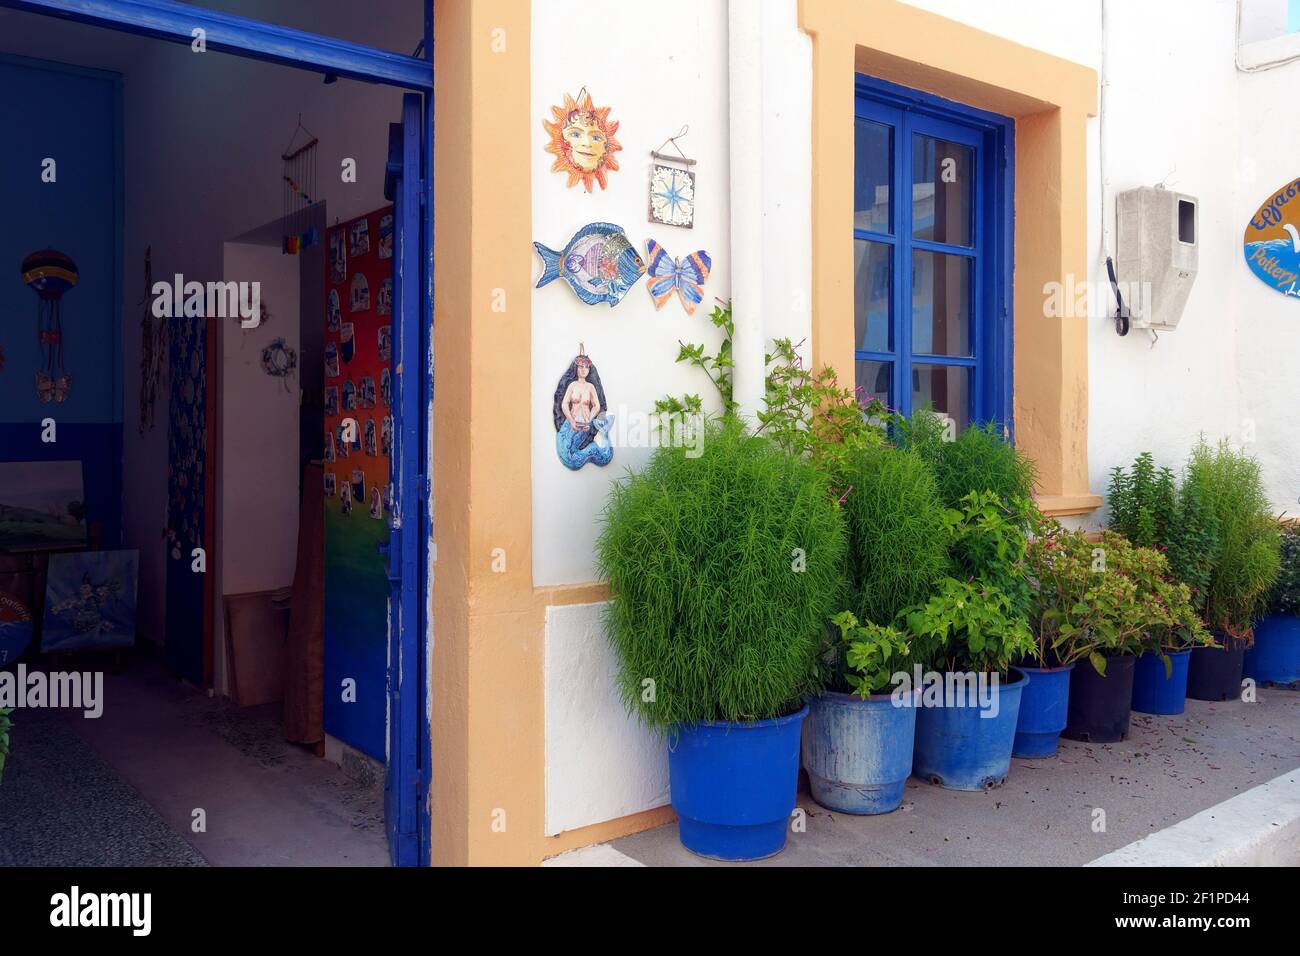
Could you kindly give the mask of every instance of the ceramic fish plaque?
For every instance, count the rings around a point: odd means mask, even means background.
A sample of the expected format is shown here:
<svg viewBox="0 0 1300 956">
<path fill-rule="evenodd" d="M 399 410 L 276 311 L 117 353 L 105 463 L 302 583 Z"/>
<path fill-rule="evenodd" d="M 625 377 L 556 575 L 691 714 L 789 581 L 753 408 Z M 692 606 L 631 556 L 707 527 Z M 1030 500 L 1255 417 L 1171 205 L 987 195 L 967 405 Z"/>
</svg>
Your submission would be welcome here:
<svg viewBox="0 0 1300 956">
<path fill-rule="evenodd" d="M 655 304 L 656 310 L 660 310 L 676 290 L 683 307 L 688 314 L 693 315 L 703 296 L 702 286 L 707 281 L 711 268 L 711 258 L 706 251 L 700 250 L 680 260 L 675 260 L 655 240 L 647 240 L 647 252 L 649 260 L 647 287 Z"/>
<path fill-rule="evenodd" d="M 589 306 L 607 301 L 611 307 L 618 304 L 630 288 L 645 273 L 645 263 L 627 238 L 622 227 L 607 223 L 590 223 L 578 231 L 562 251 L 553 250 L 539 243 L 533 243 L 543 262 L 544 270 L 535 287 L 540 288 L 561 277 L 567 281 L 577 296 Z"/>
</svg>

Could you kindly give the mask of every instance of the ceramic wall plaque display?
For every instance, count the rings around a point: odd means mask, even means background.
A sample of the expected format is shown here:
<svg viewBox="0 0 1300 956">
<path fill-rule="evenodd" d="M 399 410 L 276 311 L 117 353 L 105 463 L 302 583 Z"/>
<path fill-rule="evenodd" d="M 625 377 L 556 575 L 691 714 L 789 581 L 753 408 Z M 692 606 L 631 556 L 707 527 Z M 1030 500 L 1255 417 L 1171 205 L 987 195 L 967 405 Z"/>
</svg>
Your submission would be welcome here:
<svg viewBox="0 0 1300 956">
<path fill-rule="evenodd" d="M 609 119 L 611 107 L 595 107 L 591 95 L 583 88 L 576 99 L 565 94 L 563 105 L 552 107 L 552 120 L 542 120 L 550 141 L 544 150 L 555 156 L 552 171 L 567 175 L 567 187 L 571 188 L 581 182 L 588 193 L 593 192 L 593 184 L 598 183 L 603 190 L 607 188 L 607 174 L 620 168 L 615 154 L 623 148 L 615 137 L 620 124 Z"/>
<path fill-rule="evenodd" d="M 705 250 L 699 250 L 679 260 L 673 259 L 655 240 L 647 240 L 648 268 L 647 287 L 657 310 L 661 309 L 676 291 L 684 310 L 692 316 L 703 297 L 702 285 L 707 281 L 711 268 L 711 258 Z"/>
<path fill-rule="evenodd" d="M 68 398 L 73 378 L 64 365 L 64 332 L 62 312 L 62 296 L 77 284 L 79 276 L 78 268 L 70 257 L 56 250 L 45 249 L 29 254 L 21 263 L 21 273 L 24 281 L 38 296 L 37 335 L 43 366 L 35 372 L 37 396 L 41 403 L 64 403 Z"/>
<path fill-rule="evenodd" d="M 1244 238 L 1244 252 L 1247 263 L 1254 275 L 1272 289 L 1289 297 L 1300 298 L 1300 179 L 1296 179 L 1275 191 L 1260 207 L 1247 225 Z"/>
<path fill-rule="evenodd" d="M 589 463 L 604 467 L 612 461 L 614 452 L 608 434 L 613 425 L 614 417 L 608 414 L 608 406 L 602 384 L 594 363 L 581 347 L 559 382 L 555 394 L 553 412 L 557 436 L 556 444 L 558 457 L 566 468 L 576 471 Z"/>
<path fill-rule="evenodd" d="M 622 226 L 598 222 L 586 225 L 577 232 L 562 251 L 553 250 L 539 243 L 533 243 L 543 262 L 544 270 L 535 288 L 540 288 L 561 277 L 565 279 L 578 297 L 589 306 L 607 301 L 612 308 L 620 302 L 628 290 L 645 273 L 645 263 L 627 238 Z"/>
<path fill-rule="evenodd" d="M 652 152 L 652 163 L 649 190 L 649 221 L 686 228 L 694 228 L 696 175 L 693 168 L 697 163 L 682 152 L 676 141 L 689 132 L 689 127 L 683 127 L 682 131 L 662 144 L 660 149 Z M 670 144 L 678 155 L 665 154 L 661 151 Z"/>
</svg>

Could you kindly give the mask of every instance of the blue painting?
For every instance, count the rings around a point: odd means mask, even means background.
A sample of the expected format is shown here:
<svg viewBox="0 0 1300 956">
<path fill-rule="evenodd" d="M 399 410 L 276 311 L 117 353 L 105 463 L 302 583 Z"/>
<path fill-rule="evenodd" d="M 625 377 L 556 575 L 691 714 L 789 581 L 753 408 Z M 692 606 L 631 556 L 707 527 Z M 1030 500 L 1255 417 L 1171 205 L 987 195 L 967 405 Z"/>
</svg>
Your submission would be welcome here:
<svg viewBox="0 0 1300 956">
<path fill-rule="evenodd" d="M 45 610 L 40 646 L 43 653 L 131 646 L 135 640 L 138 572 L 138 552 L 133 550 L 94 552 L 57 553 L 50 556 L 47 576 Z"/>
</svg>

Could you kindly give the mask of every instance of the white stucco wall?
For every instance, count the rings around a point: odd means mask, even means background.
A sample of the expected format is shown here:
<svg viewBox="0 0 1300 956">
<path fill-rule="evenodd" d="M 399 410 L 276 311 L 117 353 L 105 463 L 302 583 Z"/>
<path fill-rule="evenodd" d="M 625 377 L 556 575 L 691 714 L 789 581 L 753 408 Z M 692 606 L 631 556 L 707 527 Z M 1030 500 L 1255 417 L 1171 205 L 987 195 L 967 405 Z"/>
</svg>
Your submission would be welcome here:
<svg viewBox="0 0 1300 956">
<path fill-rule="evenodd" d="M 1299 300 L 1289 300 L 1258 283 L 1243 261 L 1242 236 L 1249 217 L 1276 188 L 1300 175 L 1300 128 L 1290 121 L 1289 104 L 1300 81 L 1300 62 L 1263 73 L 1245 74 L 1234 66 L 1236 2 L 1017 0 L 973 4 L 963 0 L 912 0 L 914 5 L 1093 68 L 1104 78 L 1104 115 L 1089 122 L 1089 276 L 1094 295 L 1089 322 L 1089 459 L 1092 490 L 1103 494 L 1109 469 L 1149 449 L 1160 463 L 1179 468 L 1199 435 L 1242 443 L 1261 460 L 1276 509 L 1300 510 L 1300 417 L 1292 412 L 1300 401 Z M 796 0 L 764 3 L 765 190 L 765 245 L 767 334 L 806 337 L 809 322 L 799 294 L 810 282 L 811 159 L 806 143 L 812 77 L 808 39 L 798 30 Z M 564 780 L 565 794 L 605 781 L 608 799 L 583 798 L 580 812 L 563 818 L 564 828 L 597 822 L 628 806 L 628 781 L 643 780 L 647 734 L 630 722 L 603 720 L 598 728 L 566 723 L 575 713 L 606 712 L 614 698 L 612 682 L 595 678 L 613 665 L 607 643 L 588 613 L 552 611 L 547 626 L 547 779 Z M 1199 273 L 1178 329 L 1155 339 L 1140 329 L 1121 339 L 1112 328 L 1104 258 L 1115 253 L 1114 202 L 1117 191 L 1160 183 L 1199 199 Z M 574 346 L 548 344 L 548 335 L 593 327 L 591 312 L 547 288 L 534 294 L 534 572 L 538 584 L 588 580 L 585 544 L 607 475 L 561 475 L 549 422 L 551 390 Z M 540 119 L 562 58 L 540 39 L 534 12 L 534 106 L 537 114 L 534 229 L 558 243 L 589 218 L 569 213 L 571 229 L 548 222 L 571 205 L 547 180 L 548 157 L 541 153 Z M 587 337 L 615 406 L 626 386 L 607 375 L 601 355 L 635 354 L 637 379 L 664 377 L 666 384 L 639 391 L 648 399 L 674 388 L 675 334 L 648 350 L 653 335 L 641 323 L 599 348 Z M 716 90 L 706 94 L 725 110 L 725 10 L 721 2 L 706 5 L 715 25 Z M 624 43 L 614 35 L 598 55 L 622 63 L 644 56 L 644 43 Z M 617 106 L 634 113 L 641 90 L 660 86 L 653 69 Z M 637 176 L 626 218 L 639 222 L 643 214 L 644 176 Z M 684 30 L 670 47 L 681 59 L 698 55 L 697 40 Z M 632 305 L 645 291 L 636 288 L 615 314 L 623 322 L 639 314 Z M 608 102 L 590 71 L 567 82 L 571 90 L 585 82 Z M 579 681 L 562 661 L 590 654 Z M 637 465 L 644 455 L 622 454 L 612 466 Z M 726 139 L 715 144 L 724 177 Z M 1104 521 L 1104 510 L 1085 523 Z"/>
</svg>

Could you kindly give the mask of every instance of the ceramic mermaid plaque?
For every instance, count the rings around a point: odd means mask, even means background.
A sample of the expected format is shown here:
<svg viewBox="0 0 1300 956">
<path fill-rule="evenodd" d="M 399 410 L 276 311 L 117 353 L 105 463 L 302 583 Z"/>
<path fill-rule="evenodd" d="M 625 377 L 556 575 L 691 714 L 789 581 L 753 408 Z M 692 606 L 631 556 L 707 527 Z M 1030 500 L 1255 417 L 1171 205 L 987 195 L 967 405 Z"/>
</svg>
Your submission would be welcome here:
<svg viewBox="0 0 1300 956">
<path fill-rule="evenodd" d="M 608 433 L 613 424 L 599 375 L 589 356 L 581 349 L 560 380 L 555 393 L 554 420 L 557 431 L 557 453 L 562 463 L 575 472 L 590 462 L 603 468 L 613 460 L 613 450 Z"/>
</svg>

